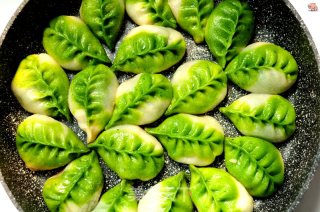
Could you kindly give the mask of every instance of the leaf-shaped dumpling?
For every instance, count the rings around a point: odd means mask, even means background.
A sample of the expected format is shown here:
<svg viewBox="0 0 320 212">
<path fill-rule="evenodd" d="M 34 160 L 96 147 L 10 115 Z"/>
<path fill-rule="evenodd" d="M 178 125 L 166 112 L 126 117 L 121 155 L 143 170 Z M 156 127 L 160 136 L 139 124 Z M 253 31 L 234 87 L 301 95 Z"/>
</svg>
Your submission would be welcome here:
<svg viewBox="0 0 320 212">
<path fill-rule="evenodd" d="M 228 65 L 225 70 L 229 79 L 241 88 L 247 91 L 257 93 L 279 94 L 284 92 L 290 88 L 294 84 L 297 79 L 298 71 L 298 66 L 293 56 L 287 51 L 281 47 L 271 43 L 259 42 L 248 46 L 239 53 Z"/>
<path fill-rule="evenodd" d="M 92 65 L 102 63 L 111 63 L 103 47 L 99 41 L 90 30 L 87 26 L 80 18 L 73 16 L 59 16 L 50 21 L 49 27 L 45 29 L 43 37 L 43 45 L 47 53 L 53 57 L 61 66 L 69 70 L 80 70 L 88 65 Z"/>
<path fill-rule="evenodd" d="M 185 53 L 186 49 L 186 43 L 181 33 L 173 29 L 159 26 L 149 25 L 143 25 L 145 26 L 140 26 L 133 29 L 126 35 L 120 44 L 113 63 L 113 69 L 126 72 L 139 73 L 145 72 L 152 73 L 160 72 L 169 68 L 181 60 Z"/>
<path fill-rule="evenodd" d="M 205 31 L 205 40 L 208 45 L 211 52 L 218 62 L 223 68 L 225 67 L 227 62 L 229 61 L 241 51 L 249 42 L 253 34 L 254 30 L 254 15 L 246 1 L 234 0 L 224 0 L 216 7 L 215 7 L 208 20 Z"/>
<path fill-rule="evenodd" d="M 140 25 L 158 25 L 160 26 L 176 28 L 176 21 L 168 4 L 168 0 L 126 0 L 126 9 L 127 13 L 132 20 L 137 24 Z"/>
<path fill-rule="evenodd" d="M 145 181 L 152 179 L 160 172 L 164 165 L 164 153 L 161 144 L 152 136 L 147 133 L 139 127 L 134 125 L 122 125 L 111 128 L 105 131 L 99 135 L 95 142 L 89 144 L 89 147 L 95 149 L 105 162 L 109 168 L 118 174 L 120 178 L 129 180 L 138 179 Z"/>
<path fill-rule="evenodd" d="M 204 34 L 207 21 L 213 9 L 214 5 L 214 1 L 210 0 L 168 0 L 169 5 L 180 27 L 187 32 L 192 35 L 196 43 L 202 43 L 204 40 Z"/>
<path fill-rule="evenodd" d="M 260 94 L 249 94 L 236 100 L 231 104 L 229 106 L 220 108 L 220 111 L 229 118 L 240 132 L 244 135 L 257 137 L 268 140 L 272 142 L 282 142 L 292 135 L 296 127 L 295 123 L 296 115 L 293 105 L 286 99 L 280 95 Z"/>
<path fill-rule="evenodd" d="M 276 191 L 279 186 L 283 184 L 284 178 L 284 163 L 280 152 L 274 145 L 267 141 L 255 137 L 241 136 L 243 137 L 230 138 L 226 138 L 225 143 L 225 161 L 228 172 L 236 178 L 247 190 L 252 196 L 259 197 L 266 197 L 272 195 Z"/>
<path fill-rule="evenodd" d="M 124 180 L 123 181 L 103 194 L 97 206 L 96 207 L 92 212 L 136 212 L 137 210 L 137 200 L 136 200 L 134 191 L 132 186 L 128 181 Z"/>
<path fill-rule="evenodd" d="M 35 115 L 30 116 L 20 123 L 17 130 L 16 139 L 16 144 L 19 155 L 25 163 L 28 168 L 32 170 L 48 170 L 60 167 L 65 165 L 82 154 L 89 151 L 87 147 L 82 142 L 73 131 L 64 124 L 49 117 L 48 116 L 35 114 Z"/>
<path fill-rule="evenodd" d="M 199 117 L 197 116 L 185 114 L 179 114 L 170 117 L 163 121 L 158 127 L 145 129 L 147 132 L 157 137 L 166 149 L 170 158 L 178 162 L 200 166 L 205 166 L 210 164 L 214 161 L 216 156 L 222 154 L 223 149 L 224 133 L 223 128 L 215 118 L 208 116 Z"/>
<path fill-rule="evenodd" d="M 147 192 L 142 198 L 139 202 L 138 207 L 138 212 L 157 211 L 157 212 L 176 211 L 190 212 L 194 211 L 192 201 L 189 194 L 189 191 L 184 172 L 180 172 L 180 173 L 174 176 L 167 178 L 153 186 Z"/>
<path fill-rule="evenodd" d="M 196 207 L 198 212 L 219 211 L 239 211 L 248 212 L 253 211 L 253 199 L 243 186 L 242 184 L 237 181 L 237 180 L 224 170 L 216 168 L 197 168 L 191 165 L 190 167 L 191 173 L 190 191 L 192 200 Z"/>
<path fill-rule="evenodd" d="M 57 211 L 61 212 L 68 211 L 75 211 L 90 212 L 97 204 L 102 191 L 103 185 L 103 175 L 96 152 L 92 151 L 91 153 L 83 156 L 71 162 L 63 171 L 52 177 L 47 180 L 44 185 L 42 193 L 46 204 L 51 211 Z"/>
<path fill-rule="evenodd" d="M 181 65 L 175 72 L 171 81 L 173 89 L 173 98 L 171 103 L 169 107 L 166 112 L 166 116 L 175 113 L 180 113 L 201 114 L 209 111 L 213 109 L 225 98 L 227 91 L 227 78 L 221 67 L 217 64 L 213 62 L 204 60 L 197 60 L 193 61 L 190 61 Z"/>
<path fill-rule="evenodd" d="M 83 0 L 80 9 L 80 15 L 81 19 L 85 22 L 97 37 L 105 42 L 110 49 L 114 49 L 117 37 L 123 22 L 125 10 L 125 5 L 124 0 Z"/>
<path fill-rule="evenodd" d="M 160 118 L 170 104 L 172 97 L 172 88 L 170 82 L 167 78 L 160 74 L 156 74 L 142 73 L 120 84 L 116 96 L 115 108 L 111 119 L 106 127 L 109 128 L 116 125 L 123 124 L 127 124 L 142 125 L 146 124 L 151 123 Z"/>
<path fill-rule="evenodd" d="M 96 66 L 89 66 L 74 76 L 70 85 L 69 98 L 69 105 L 71 112 L 77 120 L 80 128 L 84 130 L 87 134 L 87 139 L 88 143 L 93 142 L 99 133 L 103 130 L 110 119 L 113 111 L 116 93 L 118 86 L 118 82 L 114 73 L 106 66 L 101 64 Z"/>
<path fill-rule="evenodd" d="M 68 97 L 69 81 L 67 76 L 63 69 L 48 55 L 43 53 L 41 54 L 35 54 L 27 56 L 26 58 L 22 60 L 12 81 L 11 88 L 14 94 L 23 108 L 28 112 L 46 115 L 54 117 L 63 116 L 70 120 L 70 113 L 68 107 Z"/>
</svg>

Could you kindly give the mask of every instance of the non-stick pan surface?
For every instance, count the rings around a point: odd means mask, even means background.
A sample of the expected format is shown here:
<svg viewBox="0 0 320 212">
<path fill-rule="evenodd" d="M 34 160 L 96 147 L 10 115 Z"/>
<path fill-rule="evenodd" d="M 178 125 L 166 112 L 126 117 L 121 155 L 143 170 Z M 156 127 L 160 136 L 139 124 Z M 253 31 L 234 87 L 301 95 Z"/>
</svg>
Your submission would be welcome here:
<svg viewBox="0 0 320 212">
<path fill-rule="evenodd" d="M 295 208 L 304 192 L 307 188 L 317 166 L 319 158 L 320 124 L 320 87 L 319 58 L 309 33 L 295 11 L 287 1 L 273 0 L 250 0 L 250 4 L 255 13 L 256 21 L 256 29 L 253 41 L 265 41 L 272 42 L 283 47 L 292 53 L 299 65 L 299 77 L 296 85 L 283 95 L 294 104 L 297 115 L 297 130 L 289 140 L 277 146 L 280 150 L 283 156 L 285 164 L 285 183 L 276 194 L 269 198 L 263 199 L 255 199 L 254 211 L 291 211 Z M 42 185 L 46 179 L 61 170 L 42 172 L 33 172 L 27 169 L 18 155 L 15 145 L 15 133 L 18 124 L 30 114 L 24 111 L 14 97 L 10 89 L 10 83 L 21 60 L 30 54 L 40 53 L 44 51 L 41 40 L 43 31 L 51 19 L 59 15 L 78 15 L 81 0 L 32 0 L 24 2 L 16 14 L 10 27 L 0 40 L 0 155 L 0 180 L 19 210 L 24 211 L 48 211 L 41 196 Z M 186 170 L 187 166 L 179 165 L 166 158 L 166 164 L 164 170 L 154 180 L 144 183 L 138 182 L 134 184 L 138 199 L 152 185 L 166 177 L 170 176 L 181 170 Z M 188 50 L 184 61 L 195 59 L 213 59 L 208 50 L 206 45 L 194 45 L 189 36 L 185 34 L 188 45 Z M 229 121 L 222 116 L 218 111 L 214 110 L 210 114 L 219 120 L 224 127 L 227 136 L 234 136 L 238 133 Z M 227 98 L 220 105 L 226 105 L 245 93 L 235 86 L 230 85 Z M 105 175 L 105 190 L 119 182 L 119 178 L 104 165 Z M 79 129 L 75 122 L 68 125 L 84 140 L 85 134 Z M 135 25 L 127 21 L 123 30 L 123 35 Z M 215 162 L 213 166 L 225 167 L 222 156 Z M 118 75 L 119 79 L 124 79 L 127 75 Z M 168 71 L 164 73 L 169 76 L 172 72 Z"/>
</svg>

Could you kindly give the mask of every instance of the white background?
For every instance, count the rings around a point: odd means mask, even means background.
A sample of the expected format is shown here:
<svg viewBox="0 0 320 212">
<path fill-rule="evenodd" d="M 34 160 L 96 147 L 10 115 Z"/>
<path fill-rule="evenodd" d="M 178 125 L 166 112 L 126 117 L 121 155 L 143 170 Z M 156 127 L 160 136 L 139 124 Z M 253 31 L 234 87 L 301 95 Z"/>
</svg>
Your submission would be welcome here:
<svg viewBox="0 0 320 212">
<path fill-rule="evenodd" d="M 309 30 L 313 38 L 315 43 L 319 50 L 320 50 L 320 0 L 289 0 L 300 14 Z M 310 188 L 305 194 L 301 202 L 301 203 L 295 211 L 300 212 L 320 212 L 320 170 L 318 170 L 310 186 Z M 16 9 L 20 4 L 23 0 L 0 0 L 0 34 L 4 30 L 12 15 Z M 0 184 L 0 211 L 13 212 L 17 212 L 17 211 L 11 201 L 8 197 L 3 187 Z M 308 4 L 313 2 L 317 4 L 319 8 L 319 11 L 314 12 L 310 12 L 307 6 Z"/>
</svg>

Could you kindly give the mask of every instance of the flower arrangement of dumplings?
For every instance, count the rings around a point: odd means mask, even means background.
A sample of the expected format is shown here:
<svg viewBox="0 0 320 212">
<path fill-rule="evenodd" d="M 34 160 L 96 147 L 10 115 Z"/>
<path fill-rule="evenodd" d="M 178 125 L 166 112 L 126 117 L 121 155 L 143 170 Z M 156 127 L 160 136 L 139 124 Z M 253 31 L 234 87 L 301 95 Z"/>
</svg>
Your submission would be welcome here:
<svg viewBox="0 0 320 212">
<path fill-rule="evenodd" d="M 285 167 L 281 154 L 273 143 L 284 142 L 295 132 L 295 109 L 291 102 L 281 95 L 297 81 L 298 66 L 292 55 L 283 48 L 273 43 L 259 42 L 248 45 L 252 38 L 254 30 L 254 14 L 248 3 L 238 0 L 224 0 L 216 6 L 213 1 L 201 0 L 161 0 L 153 1 L 137 0 L 81 0 L 80 17 L 70 16 L 60 16 L 53 19 L 44 31 L 43 38 L 44 53 L 27 56 L 21 63 L 12 81 L 12 91 L 23 108 L 34 115 L 29 116 L 17 127 L 16 144 L 19 155 L 30 170 L 49 170 L 66 166 L 60 173 L 50 178 L 44 183 L 43 197 L 50 211 L 195 211 L 253 211 L 253 197 L 269 197 L 283 184 Z M 229 81 L 240 88 L 252 93 L 241 97 L 230 104 L 219 107 L 219 111 L 231 121 L 242 136 L 230 137 L 216 118 L 210 115 L 223 101 L 227 95 Z M 148 181 L 158 176 L 166 165 L 165 154 L 174 162 L 190 165 L 187 169 L 160 181 L 151 187 L 139 201 L 135 197 L 134 181 Z M 189 49 L 184 37 L 190 35 L 196 44 L 205 42 L 217 62 L 206 60 L 182 61 Z M 99 162 L 99 157 L 122 181 L 102 195 L 104 174 Z M 82 142 L 64 122 L 72 122 L 72 113 L 78 127 L 86 133 L 87 140 Z M 137 26 L 130 30 L 119 40 L 125 12 Z M 224 157 L 225 169 L 211 166 L 217 157 Z M 106 52 L 105 48 L 115 52 L 113 60 Z M 70 84 L 66 72 L 72 75 Z"/>
</svg>

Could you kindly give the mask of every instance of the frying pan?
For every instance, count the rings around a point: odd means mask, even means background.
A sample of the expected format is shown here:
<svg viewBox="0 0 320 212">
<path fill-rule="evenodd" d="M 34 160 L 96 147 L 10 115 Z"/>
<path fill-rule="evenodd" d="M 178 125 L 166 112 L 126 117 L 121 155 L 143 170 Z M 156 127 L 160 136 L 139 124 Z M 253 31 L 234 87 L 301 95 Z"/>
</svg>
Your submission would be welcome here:
<svg viewBox="0 0 320 212">
<path fill-rule="evenodd" d="M 283 47 L 292 53 L 299 65 L 299 76 L 296 85 L 283 95 L 294 104 L 297 115 L 296 123 L 297 129 L 293 136 L 287 141 L 277 146 L 283 155 L 285 166 L 285 182 L 275 195 L 264 199 L 255 199 L 254 211 L 293 211 L 309 184 L 318 165 L 320 153 L 320 122 L 319 118 L 320 112 L 320 75 L 319 70 L 320 60 L 314 44 L 309 33 L 296 12 L 288 1 L 270 0 L 250 0 L 249 2 L 255 13 L 256 21 L 256 30 L 252 42 L 259 41 L 265 41 L 272 42 Z M 33 172 L 27 169 L 18 155 L 15 145 L 15 133 L 18 124 L 29 115 L 19 104 L 10 90 L 10 83 L 21 60 L 30 54 L 45 52 L 41 43 L 43 31 L 51 19 L 59 15 L 78 15 L 81 0 L 57 0 L 53 1 L 45 0 L 30 0 L 23 3 L 12 19 L 12 25 L 2 36 L 0 40 L 0 162 L 0 180 L 16 207 L 21 211 L 48 211 L 41 196 L 42 186 L 46 179 L 62 169 L 43 172 Z M 150 186 L 163 179 L 181 170 L 185 170 L 187 166 L 177 164 L 166 158 L 166 164 L 164 169 L 156 179 L 144 183 L 138 182 L 134 184 L 136 191 L 138 200 Z M 189 48 L 184 61 L 201 58 L 214 59 L 208 53 L 206 45 L 193 46 L 190 37 L 186 36 Z M 216 109 L 209 114 L 217 118 L 225 128 L 226 136 L 234 136 L 239 134 L 234 128 Z M 105 186 L 104 191 L 118 183 L 119 178 L 101 163 L 105 172 Z M 228 92 L 228 96 L 221 104 L 228 104 L 245 93 L 238 88 L 231 85 Z M 76 126 L 75 121 L 68 125 L 84 140 L 84 133 Z M 128 19 L 123 29 L 125 34 L 133 25 Z M 224 167 L 223 158 L 218 158 L 213 166 Z"/>
</svg>

